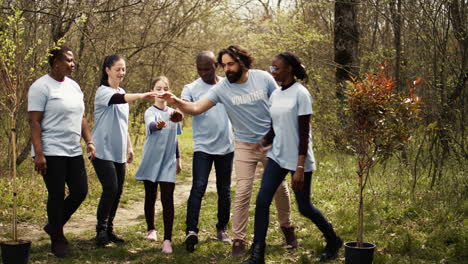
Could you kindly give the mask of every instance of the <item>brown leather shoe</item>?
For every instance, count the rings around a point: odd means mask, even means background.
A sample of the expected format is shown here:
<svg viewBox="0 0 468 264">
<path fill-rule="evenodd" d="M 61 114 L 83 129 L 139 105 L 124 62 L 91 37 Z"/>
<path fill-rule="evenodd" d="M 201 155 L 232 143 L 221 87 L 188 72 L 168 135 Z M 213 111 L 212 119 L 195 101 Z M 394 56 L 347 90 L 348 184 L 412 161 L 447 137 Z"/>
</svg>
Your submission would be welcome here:
<svg viewBox="0 0 468 264">
<path fill-rule="evenodd" d="M 230 254 L 230 256 L 235 257 L 242 257 L 245 255 L 246 251 L 246 243 L 242 240 L 238 239 L 234 239 L 233 242 L 232 250 Z"/>
<path fill-rule="evenodd" d="M 298 245 L 296 235 L 295 237 L 294 226 L 288 227 L 281 226 L 281 229 L 285 237 L 286 244 L 286 248 L 289 249 L 293 249 L 297 248 Z"/>
<path fill-rule="evenodd" d="M 55 228 L 48 224 L 44 227 L 44 231 L 50 236 L 51 240 L 51 251 L 56 257 L 61 258 L 67 257 L 69 255 L 69 251 L 68 242 L 63 233 L 63 228 Z"/>
</svg>

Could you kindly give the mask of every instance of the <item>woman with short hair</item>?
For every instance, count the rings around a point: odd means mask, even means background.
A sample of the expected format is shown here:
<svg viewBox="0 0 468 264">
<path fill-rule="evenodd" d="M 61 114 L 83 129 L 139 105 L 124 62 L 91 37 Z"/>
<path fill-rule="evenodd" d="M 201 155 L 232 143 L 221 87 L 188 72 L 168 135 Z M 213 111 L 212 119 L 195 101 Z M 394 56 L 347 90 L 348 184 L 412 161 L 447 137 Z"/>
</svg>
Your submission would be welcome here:
<svg viewBox="0 0 468 264">
<path fill-rule="evenodd" d="M 42 175 L 48 192 L 47 207 L 48 222 L 44 229 L 51 239 L 51 252 L 58 257 L 65 257 L 69 255 L 68 242 L 63 233 L 63 227 L 84 200 L 88 192 L 87 178 L 80 140 L 81 136 L 87 144 L 87 152 L 93 160 L 95 156 L 95 149 L 87 121 L 84 117 L 85 107 L 83 96 L 80 86 L 70 78 L 75 66 L 73 52 L 66 45 L 50 50 L 49 62 L 51 71 L 34 82 L 28 90 L 28 112 L 32 143 L 32 156 L 34 160 L 35 170 Z M 65 183 L 68 187 L 68 196 L 65 198 Z"/>
</svg>

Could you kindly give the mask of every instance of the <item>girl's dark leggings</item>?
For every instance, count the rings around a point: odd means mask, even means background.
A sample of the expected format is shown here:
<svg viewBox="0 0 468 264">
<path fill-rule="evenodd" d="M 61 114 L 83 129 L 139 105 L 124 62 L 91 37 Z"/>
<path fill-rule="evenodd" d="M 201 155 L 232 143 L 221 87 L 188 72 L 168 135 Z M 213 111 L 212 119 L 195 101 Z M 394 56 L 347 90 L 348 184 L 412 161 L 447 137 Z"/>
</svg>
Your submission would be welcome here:
<svg viewBox="0 0 468 264">
<path fill-rule="evenodd" d="M 144 180 L 145 194 L 145 200 L 144 209 L 147 226 L 148 231 L 154 229 L 155 229 L 154 223 L 155 211 L 155 204 L 157 196 L 157 187 L 159 183 L 161 192 L 161 201 L 163 210 L 164 232 L 164 240 L 172 240 L 172 234 L 174 215 L 174 205 L 173 196 L 175 187 L 175 183 L 169 182 L 153 182 Z"/>
</svg>

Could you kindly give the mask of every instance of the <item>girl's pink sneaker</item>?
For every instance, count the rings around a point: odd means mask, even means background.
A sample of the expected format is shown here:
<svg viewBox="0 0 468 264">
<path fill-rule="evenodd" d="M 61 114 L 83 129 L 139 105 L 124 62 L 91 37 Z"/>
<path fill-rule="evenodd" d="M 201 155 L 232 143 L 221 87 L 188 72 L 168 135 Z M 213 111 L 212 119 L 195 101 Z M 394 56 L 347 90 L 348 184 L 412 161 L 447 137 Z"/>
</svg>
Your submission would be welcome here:
<svg viewBox="0 0 468 264">
<path fill-rule="evenodd" d="M 171 241 L 169 240 L 164 240 L 163 244 L 162 245 L 162 252 L 167 254 L 171 254 L 173 252 L 171 244 Z"/>
<path fill-rule="evenodd" d="M 157 239 L 157 234 L 156 230 L 153 229 L 149 231 L 148 232 L 146 236 L 146 239 L 152 241 L 156 241 Z"/>
</svg>

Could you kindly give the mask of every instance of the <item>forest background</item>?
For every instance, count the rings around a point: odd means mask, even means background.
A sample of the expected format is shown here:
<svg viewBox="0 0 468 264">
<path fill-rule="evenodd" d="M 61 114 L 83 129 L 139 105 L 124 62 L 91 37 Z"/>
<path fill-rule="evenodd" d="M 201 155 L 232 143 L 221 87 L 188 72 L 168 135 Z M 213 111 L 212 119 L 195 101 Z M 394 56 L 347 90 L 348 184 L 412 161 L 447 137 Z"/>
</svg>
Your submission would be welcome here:
<svg viewBox="0 0 468 264">
<path fill-rule="evenodd" d="M 127 76 L 122 86 L 130 93 L 150 91 L 152 81 L 161 74 L 169 77 L 174 94 L 179 94 L 184 86 L 197 78 L 194 59 L 200 50 L 217 51 L 232 44 L 242 45 L 255 54 L 254 68 L 267 69 L 274 54 L 291 50 L 301 58 L 310 77 L 307 86 L 314 100 L 314 116 L 311 121 L 318 168 L 313 187 L 313 201 L 327 214 L 347 240 L 355 240 L 357 201 L 355 160 L 346 147 L 346 140 L 343 136 L 342 104 L 347 100 L 343 90 L 345 80 L 378 70 L 378 64 L 388 61 L 399 92 L 408 92 L 407 83 L 421 76 L 425 82 L 415 92 L 424 101 L 420 120 L 412 125 L 415 131 L 407 145 L 373 170 L 366 198 L 366 237 L 378 245 L 377 261 L 381 263 L 467 263 L 468 213 L 466 166 L 468 157 L 466 128 L 467 120 L 468 25 L 466 0 L 288 0 L 117 0 L 77 1 L 65 0 L 23 1 L 3 0 L 0 4 L 0 85 L 0 132 L 0 221 L 5 235 L 11 216 L 11 173 L 14 162 L 18 166 L 19 184 L 19 221 L 35 224 L 44 222 L 46 192 L 41 178 L 34 173 L 30 153 L 30 138 L 27 114 L 27 90 L 33 81 L 48 72 L 45 52 L 56 43 L 64 43 L 74 51 L 76 62 L 74 78 L 80 85 L 85 95 L 86 115 L 92 126 L 94 94 L 99 83 L 103 58 L 117 52 L 127 59 Z M 144 141 L 143 112 L 152 102 L 142 102 L 131 105 L 130 128 L 133 144 L 140 149 Z M 84 208 L 93 212 L 100 186 L 89 163 L 90 201 Z M 190 180 L 191 138 L 187 137 L 186 142 L 183 178 Z M 288 261 L 307 263 L 309 255 L 298 252 L 291 255 Z M 16 148 L 19 158 L 13 162 L 11 128 L 17 131 Z M 133 173 L 139 163 L 138 158 L 128 174 L 128 185 L 134 186 Z M 284 253 L 280 248 L 270 261 L 284 262 Z M 317 252 L 322 245 L 316 240 L 310 244 Z M 184 126 L 190 131 L 190 117 L 185 117 Z"/>
</svg>

